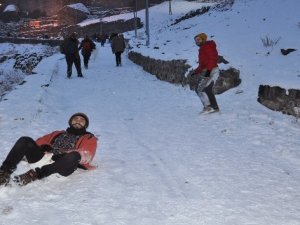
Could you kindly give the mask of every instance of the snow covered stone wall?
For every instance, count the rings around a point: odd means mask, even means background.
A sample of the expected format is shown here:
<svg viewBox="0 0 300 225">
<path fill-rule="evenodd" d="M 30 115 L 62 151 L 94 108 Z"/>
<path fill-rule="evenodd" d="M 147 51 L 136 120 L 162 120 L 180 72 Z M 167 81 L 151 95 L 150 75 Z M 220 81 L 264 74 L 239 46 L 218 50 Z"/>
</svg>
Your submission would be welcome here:
<svg viewBox="0 0 300 225">
<path fill-rule="evenodd" d="M 260 85 L 258 95 L 258 102 L 270 109 L 275 111 L 279 111 L 285 114 L 292 115 L 298 117 L 300 117 L 300 90 L 293 89 L 289 89 L 287 90 L 283 88 L 276 86 L 270 87 L 272 86 L 266 85 Z"/>
<path fill-rule="evenodd" d="M 190 67 L 190 66 L 186 64 L 186 60 L 176 60 L 166 61 L 155 59 L 149 58 L 151 57 L 146 57 L 138 53 L 131 51 L 128 55 L 129 59 L 133 61 L 135 63 L 143 67 L 144 70 L 156 76 L 158 79 L 166 81 L 177 84 L 182 84 L 186 83 L 185 73 Z"/>
<path fill-rule="evenodd" d="M 128 53 L 129 59 L 135 63 L 143 67 L 144 70 L 154 75 L 159 79 L 165 81 L 176 84 L 180 84 L 184 86 L 188 85 L 191 90 L 195 90 L 195 82 L 190 75 L 186 75 L 188 71 L 191 66 L 186 63 L 186 60 L 174 60 L 166 61 L 152 58 L 144 56 L 142 54 L 132 51 Z M 214 90 L 215 94 L 220 94 L 231 88 L 238 86 L 242 82 L 239 76 L 240 72 L 233 68 L 226 70 L 220 70 L 220 76 L 215 85 Z"/>
</svg>

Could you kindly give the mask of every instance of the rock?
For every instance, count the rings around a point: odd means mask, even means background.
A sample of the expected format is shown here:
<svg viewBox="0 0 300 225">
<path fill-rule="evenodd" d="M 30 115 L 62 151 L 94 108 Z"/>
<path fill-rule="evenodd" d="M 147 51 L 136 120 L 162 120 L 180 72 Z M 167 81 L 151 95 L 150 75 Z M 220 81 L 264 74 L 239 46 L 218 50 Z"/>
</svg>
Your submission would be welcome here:
<svg viewBox="0 0 300 225">
<path fill-rule="evenodd" d="M 298 107 L 299 109 L 300 107 L 300 90 L 293 89 L 289 89 L 287 90 L 278 86 L 260 85 L 259 88 L 257 101 L 268 108 L 275 111 L 279 111 L 285 114 L 292 115 L 298 117 L 299 117 Z"/>
<path fill-rule="evenodd" d="M 287 49 L 281 49 L 281 53 L 284 55 L 288 55 L 290 53 L 294 51 L 296 51 L 296 49 L 289 48 Z"/>
</svg>

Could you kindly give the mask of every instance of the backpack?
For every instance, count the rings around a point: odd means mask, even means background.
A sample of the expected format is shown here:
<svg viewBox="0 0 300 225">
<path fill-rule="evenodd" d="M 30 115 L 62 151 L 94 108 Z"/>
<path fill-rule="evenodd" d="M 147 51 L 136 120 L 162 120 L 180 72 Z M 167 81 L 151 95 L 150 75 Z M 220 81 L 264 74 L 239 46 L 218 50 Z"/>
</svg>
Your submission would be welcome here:
<svg viewBox="0 0 300 225">
<path fill-rule="evenodd" d="M 85 41 L 83 44 L 83 50 L 88 51 L 92 50 L 91 49 L 91 43 L 89 41 Z"/>
</svg>

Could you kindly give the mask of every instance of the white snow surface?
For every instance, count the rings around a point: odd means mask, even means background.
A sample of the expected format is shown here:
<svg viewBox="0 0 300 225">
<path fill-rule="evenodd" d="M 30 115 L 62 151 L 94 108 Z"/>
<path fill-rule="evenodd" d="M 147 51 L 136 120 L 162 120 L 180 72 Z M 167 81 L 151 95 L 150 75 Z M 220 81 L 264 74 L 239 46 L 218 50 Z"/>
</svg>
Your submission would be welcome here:
<svg viewBox="0 0 300 225">
<path fill-rule="evenodd" d="M 140 36 L 135 40 L 133 31 L 126 33 L 134 50 L 158 59 L 187 59 L 192 66 L 196 67 L 198 49 L 193 42 L 194 34 L 205 32 L 216 41 L 220 55 L 231 61 L 229 65 L 220 65 L 221 69 L 231 66 L 240 69 L 242 82 L 240 86 L 216 96 L 222 113 L 202 116 L 198 114 L 202 108 L 200 101 L 196 94 L 188 89 L 160 81 L 122 55 L 123 67 L 115 67 L 114 57 L 108 44 L 104 47 L 98 45 L 91 58 L 89 70 L 83 69 L 84 78 L 77 78 L 74 67 L 72 79 L 66 79 L 66 64 L 63 55 L 57 54 L 42 60 L 35 70 L 36 74 L 25 77 L 26 83 L 15 88 L 0 103 L 0 161 L 3 161 L 17 139 L 22 136 L 37 138 L 54 130 L 66 129 L 69 117 L 76 112 L 85 112 L 90 118 L 90 130 L 100 139 L 94 162 L 98 167 L 95 171 L 77 171 L 69 177 L 60 177 L 53 175 L 45 179 L 31 183 L 24 187 L 0 187 L 0 225 L 27 224 L 121 225 L 300 225 L 300 140 L 299 136 L 300 126 L 297 118 L 269 110 L 257 102 L 258 87 L 261 83 L 299 89 L 300 76 L 299 67 L 299 49 L 284 57 L 280 52 L 280 48 L 291 48 L 300 49 L 299 36 L 300 31 L 299 0 L 273 0 L 271 5 L 267 0 L 237 0 L 232 10 L 221 12 L 216 11 L 169 26 L 176 19 L 192 9 L 201 8 L 202 3 L 173 0 L 173 15 L 168 15 L 168 2 L 150 8 L 151 33 L 150 46 L 146 47 L 142 29 L 138 31 Z M 264 48 L 260 38 L 267 35 L 271 38 L 282 37 L 272 50 Z M 14 174 L 22 173 L 29 168 L 23 161 Z M 7 48 L 7 44 L 0 44 L 1 49 Z M 142 16 L 144 11 L 140 11 L 138 16 Z"/>
<path fill-rule="evenodd" d="M 12 4 L 8 5 L 7 5 L 3 12 L 13 12 L 18 11 L 18 9 L 16 5 Z"/>
<path fill-rule="evenodd" d="M 68 7 L 73 8 L 77 10 L 81 11 L 85 13 L 90 14 L 90 13 L 87 7 L 82 3 L 75 3 L 77 4 L 72 4 L 68 5 Z"/>
</svg>

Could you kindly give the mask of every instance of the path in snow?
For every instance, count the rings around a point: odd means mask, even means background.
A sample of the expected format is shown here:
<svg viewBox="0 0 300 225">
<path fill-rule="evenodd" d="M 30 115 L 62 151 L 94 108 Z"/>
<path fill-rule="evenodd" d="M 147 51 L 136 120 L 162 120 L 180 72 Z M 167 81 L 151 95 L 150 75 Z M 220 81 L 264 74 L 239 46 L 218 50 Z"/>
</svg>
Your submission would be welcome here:
<svg viewBox="0 0 300 225">
<path fill-rule="evenodd" d="M 294 225 L 299 224 L 300 196 L 298 192 L 300 187 L 299 160 L 297 153 L 299 141 L 294 138 L 298 134 L 299 124 L 275 112 L 271 112 L 258 104 L 250 94 L 244 93 L 237 95 L 231 90 L 217 97 L 222 110 L 221 114 L 198 116 L 202 104 L 194 93 L 181 87 L 159 81 L 153 76 L 146 73 L 123 56 L 123 67 L 115 67 L 114 58 L 108 46 L 103 48 L 99 47 L 92 57 L 89 70 L 83 70 L 84 80 L 74 76 L 69 80 L 65 78 L 66 68 L 65 62 L 60 55 L 56 55 L 42 62 L 37 70 L 40 75 L 29 77 L 27 83 L 10 94 L 7 101 L 1 102 L 0 117 L 2 142 L 0 146 L 6 154 L 18 136 L 27 135 L 35 138 L 52 130 L 66 128 L 69 116 L 78 111 L 86 112 L 90 118 L 90 130 L 100 138 L 100 146 L 95 158 L 98 169 L 92 172 L 79 171 L 70 177 L 58 179 L 51 177 L 44 181 L 39 181 L 22 188 L 0 188 L 0 200 L 3 204 L 2 212 L 10 205 L 14 208 L 8 215 L 0 214 L 0 224 L 59 224 L 63 221 L 67 224 L 115 224 L 148 225 L 152 224 L 227 225 L 241 224 L 262 225 L 266 224 L 279 225 L 285 224 Z M 37 92 L 32 96 L 33 87 Z M 44 83 L 50 86 L 41 88 Z"/>
</svg>

